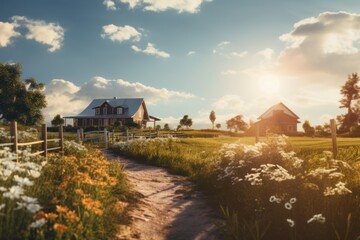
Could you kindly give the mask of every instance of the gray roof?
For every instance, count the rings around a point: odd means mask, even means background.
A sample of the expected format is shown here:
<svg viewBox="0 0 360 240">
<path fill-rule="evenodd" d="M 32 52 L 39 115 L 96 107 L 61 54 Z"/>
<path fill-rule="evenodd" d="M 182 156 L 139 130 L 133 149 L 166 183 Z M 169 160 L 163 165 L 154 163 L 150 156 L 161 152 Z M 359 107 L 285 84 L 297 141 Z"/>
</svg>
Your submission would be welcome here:
<svg viewBox="0 0 360 240">
<path fill-rule="evenodd" d="M 77 115 L 65 116 L 65 118 L 84 117 L 95 117 L 95 108 L 100 106 L 104 103 L 106 102 L 113 107 L 122 107 L 126 109 L 128 109 L 120 116 L 123 118 L 129 118 L 133 117 L 136 112 L 137 112 L 141 105 L 144 100 L 143 98 L 112 98 L 110 99 L 94 99 L 82 112 Z M 100 117 L 99 115 L 96 115 L 96 117 Z M 101 117 L 105 117 L 106 116 L 101 116 Z"/>
</svg>

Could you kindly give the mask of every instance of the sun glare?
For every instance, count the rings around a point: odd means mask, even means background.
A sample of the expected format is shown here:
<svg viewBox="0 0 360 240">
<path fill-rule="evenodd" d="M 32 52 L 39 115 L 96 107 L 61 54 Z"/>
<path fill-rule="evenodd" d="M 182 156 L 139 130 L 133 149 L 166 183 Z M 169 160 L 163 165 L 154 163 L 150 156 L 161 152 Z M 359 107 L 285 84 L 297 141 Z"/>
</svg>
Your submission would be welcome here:
<svg viewBox="0 0 360 240">
<path fill-rule="evenodd" d="M 277 77 L 270 75 L 266 75 L 268 76 L 262 76 L 264 77 L 260 78 L 258 83 L 259 85 L 260 90 L 264 93 L 269 94 L 273 94 L 278 92 L 279 88 L 279 81 Z"/>
</svg>

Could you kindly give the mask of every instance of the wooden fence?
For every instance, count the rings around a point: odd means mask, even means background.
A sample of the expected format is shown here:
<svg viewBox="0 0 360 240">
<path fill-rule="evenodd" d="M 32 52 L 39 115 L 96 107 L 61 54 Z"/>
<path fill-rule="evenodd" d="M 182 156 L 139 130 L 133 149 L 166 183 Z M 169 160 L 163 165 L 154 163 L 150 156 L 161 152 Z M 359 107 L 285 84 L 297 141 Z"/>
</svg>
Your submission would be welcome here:
<svg viewBox="0 0 360 240">
<path fill-rule="evenodd" d="M 48 139 L 47 135 L 48 135 L 46 123 L 41 126 L 41 140 L 31 142 L 21 143 L 18 140 L 18 132 L 17 121 L 12 121 L 10 127 L 10 131 L 11 141 L 10 143 L 6 143 L 0 144 L 0 147 L 11 147 L 13 152 L 18 156 L 19 151 L 19 147 L 29 146 L 41 144 L 41 150 L 31 154 L 33 156 L 39 155 L 43 155 L 46 159 L 47 158 L 48 152 L 51 151 L 60 150 L 58 151 L 63 152 L 64 146 L 63 148 L 64 138 L 63 131 L 63 127 L 61 124 L 59 127 L 58 138 Z M 48 143 L 50 143 L 51 142 L 58 142 L 58 146 L 56 147 L 48 148 Z M 15 158 L 18 160 L 18 157 Z"/>
<path fill-rule="evenodd" d="M 106 128 L 102 131 L 94 131 L 84 132 L 81 127 L 77 132 L 77 142 L 79 143 L 88 142 L 96 144 L 104 144 L 106 150 L 110 143 L 114 143 L 120 141 L 126 141 L 143 138 L 143 139 L 169 137 L 169 136 L 178 137 L 182 137 L 186 136 L 182 132 L 176 131 L 171 131 L 161 132 L 156 130 L 136 131 L 132 131 L 126 130 L 121 132 L 109 131 L 108 132 Z"/>
</svg>

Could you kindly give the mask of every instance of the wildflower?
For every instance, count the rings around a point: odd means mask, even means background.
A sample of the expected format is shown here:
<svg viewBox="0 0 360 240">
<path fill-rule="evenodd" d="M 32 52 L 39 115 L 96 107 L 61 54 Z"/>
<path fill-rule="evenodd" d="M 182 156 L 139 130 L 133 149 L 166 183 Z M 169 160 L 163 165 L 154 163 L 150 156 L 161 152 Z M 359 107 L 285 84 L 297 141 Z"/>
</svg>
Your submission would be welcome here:
<svg viewBox="0 0 360 240">
<path fill-rule="evenodd" d="M 56 211 L 59 213 L 65 213 L 69 211 L 69 209 L 68 208 L 63 206 L 57 205 L 56 207 Z"/>
<path fill-rule="evenodd" d="M 352 191 L 345 187 L 345 183 L 341 182 L 338 182 L 335 186 L 335 188 L 329 187 L 326 188 L 324 192 L 325 197 L 326 196 L 337 195 L 345 195 L 349 193 L 352 193 Z"/>
<path fill-rule="evenodd" d="M 291 219 L 286 219 L 286 220 L 289 224 L 289 225 L 291 228 L 295 226 L 295 221 Z"/>
<path fill-rule="evenodd" d="M 38 228 L 44 225 L 47 221 L 43 218 L 41 219 L 39 219 L 34 222 L 30 224 L 30 228 Z"/>
<path fill-rule="evenodd" d="M 12 199 L 16 199 L 20 198 L 20 196 L 24 193 L 24 189 L 22 187 L 18 186 L 12 186 L 9 190 L 8 192 L 3 193 L 3 197 L 9 198 Z"/>
<path fill-rule="evenodd" d="M 22 196 L 21 198 L 24 202 L 29 203 L 37 203 L 37 199 L 35 198 L 30 197 L 26 196 Z"/>
<path fill-rule="evenodd" d="M 326 155 L 324 156 L 331 158 L 333 155 L 334 154 L 330 151 L 324 151 L 322 152 Z"/>
<path fill-rule="evenodd" d="M 288 201 L 292 204 L 293 204 L 298 200 L 294 197 L 292 198 Z"/>
<path fill-rule="evenodd" d="M 4 187 L 0 186 L 0 192 L 4 192 L 8 190 Z"/>
<path fill-rule="evenodd" d="M 61 233 L 65 232 L 67 230 L 67 226 L 66 226 L 62 224 L 55 223 L 54 226 L 54 230 Z"/>
<path fill-rule="evenodd" d="M 0 207 L 0 212 L 4 207 L 5 209 L 5 204 L 1 204 Z"/>
<path fill-rule="evenodd" d="M 54 213 L 47 213 L 46 216 L 47 219 L 51 221 L 56 219 L 57 217 L 58 219 L 58 215 Z"/>
<path fill-rule="evenodd" d="M 75 211 L 68 211 L 65 216 L 66 216 L 67 219 L 72 222 L 76 222 L 80 220 L 80 218 L 76 215 Z"/>
<path fill-rule="evenodd" d="M 75 189 L 75 193 L 79 195 L 85 195 L 85 194 L 82 189 Z"/>
<path fill-rule="evenodd" d="M 29 212 L 34 213 L 38 211 L 42 208 L 39 204 L 29 203 L 31 204 L 27 204 L 26 207 Z"/>
<path fill-rule="evenodd" d="M 286 202 L 284 206 L 285 206 L 285 209 L 290 210 L 292 209 L 292 204 L 288 202 Z"/>
<path fill-rule="evenodd" d="M 322 214 L 317 214 L 315 215 L 306 222 L 309 223 L 316 221 L 314 222 L 325 223 L 325 217 L 322 216 Z"/>
</svg>

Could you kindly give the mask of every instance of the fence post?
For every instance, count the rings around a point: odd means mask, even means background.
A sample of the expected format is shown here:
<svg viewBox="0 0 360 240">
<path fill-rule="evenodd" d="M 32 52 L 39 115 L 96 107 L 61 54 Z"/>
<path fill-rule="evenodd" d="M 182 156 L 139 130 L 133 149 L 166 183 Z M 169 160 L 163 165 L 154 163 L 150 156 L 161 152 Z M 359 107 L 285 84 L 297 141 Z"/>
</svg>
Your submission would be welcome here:
<svg viewBox="0 0 360 240">
<path fill-rule="evenodd" d="M 337 147 L 336 134 L 337 136 L 336 131 L 336 124 L 335 119 L 331 119 L 330 122 L 331 135 L 332 139 L 333 151 L 333 156 L 335 160 L 337 156 Z"/>
<path fill-rule="evenodd" d="M 259 141 L 259 124 L 255 124 L 255 140 L 257 144 Z"/>
<path fill-rule="evenodd" d="M 115 143 L 115 131 L 113 128 L 112 133 L 112 143 Z"/>
<path fill-rule="evenodd" d="M 16 155 L 16 159 L 18 162 L 18 141 L 17 126 L 17 122 L 15 121 L 11 121 L 10 132 L 12 138 L 13 144 L 13 149 L 12 149 L 13 151 Z"/>
<path fill-rule="evenodd" d="M 77 129 L 77 143 L 80 144 L 81 144 L 81 138 L 80 129 Z"/>
<path fill-rule="evenodd" d="M 156 137 L 159 138 L 159 130 L 157 129 L 156 133 Z"/>
<path fill-rule="evenodd" d="M 44 152 L 43 154 L 46 159 L 47 157 L 47 128 L 46 124 L 42 124 L 41 133 L 43 142 L 42 145 L 42 149 Z"/>
<path fill-rule="evenodd" d="M 129 139 L 129 133 L 127 128 L 126 130 L 126 141 L 130 140 Z"/>
<path fill-rule="evenodd" d="M 63 154 L 64 148 L 64 143 L 63 139 L 64 141 L 63 129 L 63 125 L 61 125 L 63 124 L 59 125 L 59 140 L 60 138 L 59 143 L 59 145 L 61 154 Z"/>
<path fill-rule="evenodd" d="M 105 145 L 105 149 L 108 149 L 108 133 L 106 127 L 104 130 L 104 137 Z"/>
</svg>

